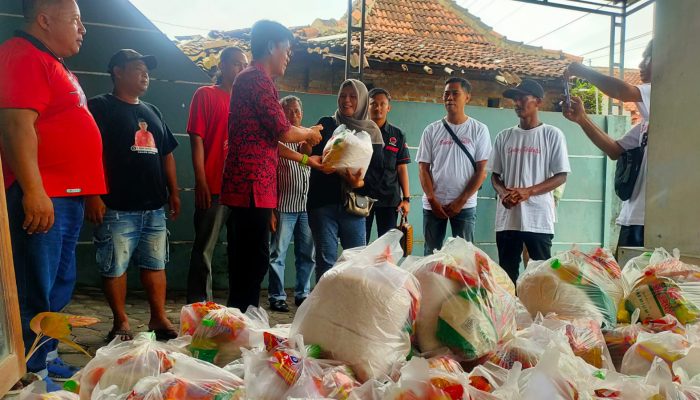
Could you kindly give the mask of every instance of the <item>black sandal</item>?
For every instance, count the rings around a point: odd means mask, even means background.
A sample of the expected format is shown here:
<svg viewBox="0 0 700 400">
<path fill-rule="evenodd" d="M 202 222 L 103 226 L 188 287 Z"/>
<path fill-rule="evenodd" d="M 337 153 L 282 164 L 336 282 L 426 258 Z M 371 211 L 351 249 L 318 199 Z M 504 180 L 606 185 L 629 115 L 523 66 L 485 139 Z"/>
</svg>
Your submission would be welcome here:
<svg viewBox="0 0 700 400">
<path fill-rule="evenodd" d="M 178 332 L 171 328 L 160 328 L 158 329 L 152 329 L 152 330 L 155 334 L 157 342 L 158 341 L 165 341 L 177 338 L 178 336 Z"/>
<path fill-rule="evenodd" d="M 120 337 L 121 341 L 126 341 L 133 340 L 134 336 L 133 332 L 131 330 L 125 329 L 113 329 L 108 333 L 107 337 L 107 341 L 110 342 L 116 337 Z M 123 339 L 126 337 L 128 339 Z"/>
</svg>

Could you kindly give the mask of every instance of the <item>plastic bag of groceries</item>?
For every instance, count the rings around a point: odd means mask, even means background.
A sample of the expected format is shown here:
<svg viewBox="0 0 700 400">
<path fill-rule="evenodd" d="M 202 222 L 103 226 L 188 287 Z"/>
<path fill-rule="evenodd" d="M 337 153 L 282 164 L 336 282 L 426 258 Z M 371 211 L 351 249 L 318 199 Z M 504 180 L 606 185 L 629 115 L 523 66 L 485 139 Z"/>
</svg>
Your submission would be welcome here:
<svg viewBox="0 0 700 400">
<path fill-rule="evenodd" d="M 311 357 L 300 336 L 295 336 L 293 341 L 279 341 L 276 347 L 258 348 L 252 350 L 242 349 L 245 368 L 245 378 L 246 394 L 249 398 L 259 400 L 271 400 L 293 398 L 325 398 L 323 383 L 324 372 L 319 361 Z"/>
<path fill-rule="evenodd" d="M 83 369 L 80 376 L 80 399 L 101 398 L 100 392 L 105 392 L 115 395 L 128 394 L 139 380 L 148 376 L 157 376 L 173 369 L 174 359 L 173 355 L 181 352 L 177 347 L 164 343 L 157 342 L 153 333 L 138 333 L 133 340 L 121 342 L 116 339 L 108 345 L 97 350 L 96 355 Z"/>
<path fill-rule="evenodd" d="M 667 314 L 671 314 L 682 324 L 694 323 L 700 319 L 700 268 L 683 262 L 677 256 L 672 256 L 662 249 L 657 249 L 650 258 L 649 265 L 643 268 L 626 298 L 624 303 L 626 311 L 631 314 L 635 309 L 640 309 L 640 321 L 660 318 Z"/>
<path fill-rule="evenodd" d="M 362 177 L 364 177 L 372 157 L 373 151 L 372 143 L 370 135 L 365 131 L 356 132 L 347 128 L 344 124 L 340 124 L 336 129 L 324 147 L 322 162 L 335 167 L 336 171 L 341 172 L 349 169 L 352 171 L 362 170 Z"/>
<path fill-rule="evenodd" d="M 546 348 L 537 366 L 523 371 L 520 377 L 520 400 L 556 399 L 561 400 L 573 400 L 589 398 L 595 378 L 592 373 L 596 370 L 579 358 L 570 353 L 563 353 L 554 346 Z"/>
<path fill-rule="evenodd" d="M 420 294 L 417 281 L 411 274 L 394 264 L 402 255 L 400 244 L 401 232 L 392 230 L 364 248 L 347 250 L 333 268 L 325 273 L 305 302 L 300 306 L 292 324 L 291 335 L 302 334 L 306 343 L 315 344 L 321 346 L 323 358 L 338 360 L 350 366 L 361 382 L 389 374 L 394 364 L 406 359 L 411 350 L 411 337 L 416 314 L 419 308 Z"/>
<path fill-rule="evenodd" d="M 424 358 L 414 357 L 401 369 L 401 374 L 398 382 L 391 384 L 386 388 L 382 389 L 383 393 L 380 397 L 385 400 L 461 400 L 466 398 L 468 383 L 467 376 L 462 371 L 456 372 L 451 372 L 440 367 L 436 368 L 431 368 L 430 362 Z"/>
<path fill-rule="evenodd" d="M 507 369 L 502 368 L 490 362 L 484 364 L 476 367 L 469 373 L 468 400 L 491 400 L 512 399 L 514 400 L 519 398 L 519 381 L 522 369 L 522 365 L 518 362 L 514 363 L 511 368 Z"/>
<path fill-rule="evenodd" d="M 232 400 L 244 400 L 243 380 L 232 374 L 207 362 L 199 360 L 183 354 L 172 353 L 172 360 L 173 366 L 169 371 L 157 376 L 147 376 L 138 381 L 126 400 L 159 400 L 182 399 L 209 400 L 227 399 Z"/>
<path fill-rule="evenodd" d="M 520 299 L 532 315 L 554 313 L 562 319 L 591 318 L 607 327 L 614 327 L 617 321 L 618 306 L 624 297 L 626 285 L 621 278 L 621 271 L 616 261 L 607 250 L 599 248 L 587 253 L 574 249 L 563 252 L 546 261 L 531 261 L 517 282 L 517 292 Z"/>
<path fill-rule="evenodd" d="M 518 362 L 524 370 L 536 366 L 545 350 L 548 346 L 556 346 L 560 351 L 565 352 L 571 351 L 567 338 L 562 331 L 553 330 L 541 324 L 541 317 L 537 322 L 522 330 L 517 331 L 513 337 L 499 344 L 498 349 L 491 358 L 490 362 L 503 368 L 510 369 Z"/>
<path fill-rule="evenodd" d="M 561 332 L 567 339 L 573 353 L 597 369 L 606 369 L 611 371 L 615 370 L 605 339 L 598 322 L 591 319 L 582 318 L 571 320 L 564 320 L 558 319 L 556 315 L 551 314 L 537 322 L 538 323 L 552 330 Z"/>
<path fill-rule="evenodd" d="M 62 390 L 51 392 L 46 392 L 46 384 L 44 381 L 40 380 L 32 383 L 21 391 L 18 396 L 18 400 L 79 400 L 80 398 L 78 394 L 66 390 Z M 12 399 L 15 398 L 9 395 L 4 399 Z"/>
<path fill-rule="evenodd" d="M 245 393 L 242 385 L 233 386 L 221 381 L 214 379 L 195 380 L 179 377 L 171 373 L 165 373 L 155 377 L 145 377 L 136 384 L 126 400 L 163 400 L 180 399 L 203 400 L 217 400 L 221 399 L 236 400 L 244 400 Z"/>
<path fill-rule="evenodd" d="M 200 322 L 194 333 L 189 349 L 193 356 L 202 360 L 210 362 L 222 367 L 241 356 L 240 347 L 249 348 L 263 345 L 263 331 L 269 328 L 268 317 L 264 309 L 250 306 L 245 314 L 236 308 L 224 308 L 211 310 Z"/>
<path fill-rule="evenodd" d="M 180 335 L 188 335 L 192 336 L 202 320 L 209 312 L 213 310 L 225 308 L 225 306 L 212 302 L 198 302 L 183 306 L 180 315 Z"/>
<path fill-rule="evenodd" d="M 622 323 L 613 328 L 609 328 L 603 329 L 603 334 L 614 366 L 616 371 L 620 371 L 623 357 L 636 341 L 639 334 L 646 330 L 639 321 L 638 323 L 639 309 L 633 313 L 630 325 Z"/>
<path fill-rule="evenodd" d="M 511 293 L 515 288 L 505 272 L 482 251 L 471 243 L 459 237 L 448 239 L 442 249 L 429 256 L 420 258 L 414 257 L 403 262 L 402 267 L 413 274 L 420 283 L 422 301 L 416 323 L 416 341 L 419 348 L 424 353 L 447 347 L 464 361 L 477 360 L 492 353 L 500 340 L 513 334 L 517 327 L 515 319 L 517 301 Z"/>
<path fill-rule="evenodd" d="M 684 336 L 671 332 L 650 333 L 646 332 L 640 332 L 636 341 L 627 352 L 622 361 L 620 372 L 629 375 L 645 376 L 649 371 L 655 358 L 661 359 L 671 368 L 674 362 L 681 359 L 686 356 L 690 348 L 690 344 Z"/>
<path fill-rule="evenodd" d="M 593 399 L 638 400 L 648 400 L 657 399 L 653 397 L 659 394 L 659 387 L 645 383 L 645 379 L 641 377 L 628 376 L 612 371 L 608 371 L 599 379 L 593 380 Z"/>
</svg>

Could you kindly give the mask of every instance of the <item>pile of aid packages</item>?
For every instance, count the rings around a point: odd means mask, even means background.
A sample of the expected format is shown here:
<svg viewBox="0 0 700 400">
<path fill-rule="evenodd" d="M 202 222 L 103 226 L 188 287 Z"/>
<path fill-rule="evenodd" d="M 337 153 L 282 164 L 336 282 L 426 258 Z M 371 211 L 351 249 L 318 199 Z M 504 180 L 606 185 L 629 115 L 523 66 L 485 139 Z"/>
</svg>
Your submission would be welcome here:
<svg viewBox="0 0 700 400">
<path fill-rule="evenodd" d="M 162 400 L 179 399 L 214 400 L 253 399 L 468 400 L 700 399 L 700 269 L 661 249 L 635 258 L 622 269 L 607 250 L 598 249 L 588 252 L 572 249 L 545 261 L 531 261 L 515 286 L 504 272 L 487 254 L 462 238 L 450 239 L 440 251 L 425 257 L 402 257 L 399 231 L 392 231 L 366 247 L 344 251 L 334 268 L 325 274 L 298 311 L 291 325 L 270 327 L 264 310 L 250 307 L 246 312 L 212 303 L 189 304 L 181 310 L 181 338 L 161 344 L 145 333 L 128 342 L 115 341 L 102 349 L 73 380 L 69 391 L 43 395 L 26 391 L 21 398 Z"/>
</svg>

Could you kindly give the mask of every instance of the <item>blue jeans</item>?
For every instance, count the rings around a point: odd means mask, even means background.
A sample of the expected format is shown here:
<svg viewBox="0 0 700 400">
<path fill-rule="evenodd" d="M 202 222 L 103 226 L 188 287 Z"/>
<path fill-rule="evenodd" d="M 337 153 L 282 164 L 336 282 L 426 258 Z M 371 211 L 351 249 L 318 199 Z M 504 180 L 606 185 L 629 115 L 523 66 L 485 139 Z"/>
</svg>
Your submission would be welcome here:
<svg viewBox="0 0 700 400">
<path fill-rule="evenodd" d="M 424 219 L 423 217 L 424 233 L 424 255 L 429 255 L 442 247 L 446 234 L 448 219 L 442 219 L 435 216 L 431 210 L 423 209 Z M 473 243 L 476 218 L 476 207 L 462 209 L 456 216 L 449 218 L 449 221 L 453 237 L 461 237 Z"/>
<path fill-rule="evenodd" d="M 286 300 L 286 294 L 284 290 L 284 277 L 287 251 L 292 238 L 294 238 L 294 246 L 296 273 L 295 299 L 307 298 L 310 291 L 310 277 L 314 267 L 314 245 L 308 220 L 307 212 L 287 213 L 281 211 L 278 215 L 277 230 L 272 236 L 270 252 L 270 261 L 268 294 L 269 300 Z"/>
<path fill-rule="evenodd" d="M 84 200 L 83 196 L 71 197 L 51 197 L 54 209 L 54 226 L 46 233 L 35 233 L 29 236 L 22 227 L 25 216 L 22 204 L 23 192 L 16 182 L 6 190 L 12 249 L 25 351 L 29 349 L 35 339 L 35 335 L 31 330 L 29 325 L 32 318 L 43 311 L 59 312 L 70 302 L 76 278 L 76 267 L 75 250 L 83 221 L 84 207 Z M 42 346 L 27 362 L 27 369 L 32 372 L 43 372 L 46 368 L 46 355 L 57 348 L 57 341 L 52 340 Z"/>
<path fill-rule="evenodd" d="M 339 239 L 343 249 L 365 246 L 366 217 L 352 215 L 344 211 L 342 205 L 335 204 L 324 206 L 308 211 L 309 223 L 314 241 L 316 252 L 316 278 L 317 282 L 325 272 L 331 269 L 337 260 Z"/>
<path fill-rule="evenodd" d="M 135 211 L 120 211 L 107 209 L 103 219 L 103 223 L 96 228 L 93 241 L 96 247 L 96 262 L 102 276 L 110 278 L 120 277 L 126 272 L 131 261 L 136 267 L 153 270 L 163 270 L 168 260 L 169 254 L 165 212 L 163 207 L 155 210 Z"/>
</svg>

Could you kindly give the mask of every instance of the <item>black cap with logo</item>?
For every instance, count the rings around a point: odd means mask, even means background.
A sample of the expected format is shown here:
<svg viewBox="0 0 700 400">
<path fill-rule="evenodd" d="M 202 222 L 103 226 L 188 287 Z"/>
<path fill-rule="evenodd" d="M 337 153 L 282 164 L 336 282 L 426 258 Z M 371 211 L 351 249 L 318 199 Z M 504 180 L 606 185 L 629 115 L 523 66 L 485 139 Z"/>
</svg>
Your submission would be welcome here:
<svg viewBox="0 0 700 400">
<path fill-rule="evenodd" d="M 149 70 L 155 69 L 158 65 L 156 57 L 152 55 L 143 55 L 136 51 L 132 49 L 121 49 L 114 54 L 111 58 L 108 65 L 108 72 L 112 73 L 114 66 L 122 66 L 129 62 L 139 60 L 143 61 Z"/>
<path fill-rule="evenodd" d="M 531 95 L 540 99 L 544 98 L 544 90 L 540 84 L 533 80 L 529 79 L 524 79 L 517 87 L 508 89 L 502 93 L 503 97 L 513 99 L 518 95 Z"/>
</svg>

